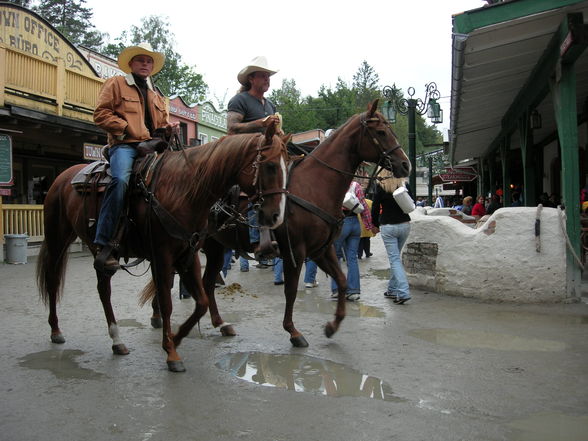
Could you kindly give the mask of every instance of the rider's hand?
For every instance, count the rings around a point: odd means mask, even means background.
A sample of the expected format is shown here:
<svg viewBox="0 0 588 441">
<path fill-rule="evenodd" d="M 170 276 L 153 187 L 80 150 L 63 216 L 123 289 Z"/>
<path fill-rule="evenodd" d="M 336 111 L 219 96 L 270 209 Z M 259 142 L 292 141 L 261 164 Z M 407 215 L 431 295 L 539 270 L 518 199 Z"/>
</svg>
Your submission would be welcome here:
<svg viewBox="0 0 588 441">
<path fill-rule="evenodd" d="M 180 123 L 176 121 L 177 122 L 172 122 L 167 124 L 165 128 L 166 132 L 166 136 L 169 137 L 173 134 L 178 132 L 179 125 Z"/>
</svg>

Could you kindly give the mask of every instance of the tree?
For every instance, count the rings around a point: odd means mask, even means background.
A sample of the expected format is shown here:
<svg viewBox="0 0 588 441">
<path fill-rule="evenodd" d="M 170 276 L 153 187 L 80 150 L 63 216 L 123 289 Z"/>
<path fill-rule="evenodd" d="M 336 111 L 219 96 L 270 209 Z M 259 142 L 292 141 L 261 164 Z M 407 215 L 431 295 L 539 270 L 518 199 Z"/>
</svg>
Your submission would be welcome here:
<svg viewBox="0 0 588 441">
<path fill-rule="evenodd" d="M 369 103 L 380 96 L 379 83 L 379 77 L 373 68 L 364 59 L 353 78 L 353 82 L 352 87 L 356 93 L 356 103 L 358 108 L 365 109 Z"/>
<path fill-rule="evenodd" d="M 128 46 L 146 42 L 150 43 L 154 50 L 165 54 L 165 64 L 162 70 L 154 76 L 154 81 L 158 88 L 167 96 L 178 95 L 182 97 L 184 101 L 191 104 L 203 101 L 205 97 L 208 87 L 201 74 L 197 73 L 195 66 L 190 66 L 183 63 L 181 55 L 175 51 L 175 37 L 167 20 L 157 16 L 142 17 L 140 26 L 132 25 L 129 32 L 124 31 L 114 42 L 105 46 L 101 51 L 107 55 L 117 57 L 121 50 Z"/>
<path fill-rule="evenodd" d="M 13 3 L 21 6 L 26 8 L 30 8 L 30 5 L 32 0 L 7 0 L 11 3 Z"/>
<path fill-rule="evenodd" d="M 43 17 L 68 39 L 73 45 L 82 45 L 94 50 L 98 50 L 102 45 L 105 34 L 100 33 L 91 23 L 93 13 L 91 9 L 84 7 L 86 0 L 41 0 L 38 6 L 33 7 L 33 10 Z"/>
<path fill-rule="evenodd" d="M 301 91 L 297 89 L 295 80 L 284 79 L 281 88 L 272 91 L 269 98 L 276 106 L 278 111 L 283 115 L 283 128 L 286 133 L 295 133 L 308 130 L 314 128 L 315 120 L 315 114 L 306 104 L 301 95 Z"/>
</svg>

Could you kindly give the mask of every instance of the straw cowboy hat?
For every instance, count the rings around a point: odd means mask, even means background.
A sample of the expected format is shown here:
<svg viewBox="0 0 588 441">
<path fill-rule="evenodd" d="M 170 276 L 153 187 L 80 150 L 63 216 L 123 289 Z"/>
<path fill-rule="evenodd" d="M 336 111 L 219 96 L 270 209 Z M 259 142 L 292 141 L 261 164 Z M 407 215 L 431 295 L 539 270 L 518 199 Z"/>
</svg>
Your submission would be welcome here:
<svg viewBox="0 0 588 441">
<path fill-rule="evenodd" d="M 158 73 L 163 67 L 165 60 L 165 55 L 159 52 L 155 52 L 149 43 L 144 42 L 134 46 L 128 47 L 122 50 L 118 57 L 118 65 L 123 72 L 130 73 L 131 71 L 129 64 L 133 57 L 140 55 L 147 55 L 154 59 L 152 75 Z"/>
<path fill-rule="evenodd" d="M 247 85 L 247 77 L 251 74 L 258 71 L 263 72 L 267 72 L 270 76 L 278 72 L 277 70 L 273 70 L 269 68 L 267 62 L 266 57 L 262 56 L 258 56 L 253 59 L 247 66 L 240 71 L 237 77 L 239 82 L 243 85 Z"/>
</svg>

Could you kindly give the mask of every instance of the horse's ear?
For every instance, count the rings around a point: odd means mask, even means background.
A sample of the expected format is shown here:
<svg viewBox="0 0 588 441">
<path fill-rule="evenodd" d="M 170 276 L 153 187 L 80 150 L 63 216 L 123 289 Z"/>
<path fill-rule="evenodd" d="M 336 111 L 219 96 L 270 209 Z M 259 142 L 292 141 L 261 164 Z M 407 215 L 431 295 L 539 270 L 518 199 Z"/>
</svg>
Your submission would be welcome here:
<svg viewBox="0 0 588 441">
<path fill-rule="evenodd" d="M 368 104 L 368 118 L 372 118 L 375 113 L 377 109 L 379 101 L 379 99 L 376 99 L 374 100 Z"/>
<path fill-rule="evenodd" d="M 281 139 L 286 146 L 291 140 L 292 136 L 292 134 L 284 134 L 286 135 L 282 135 Z"/>
<path fill-rule="evenodd" d="M 266 144 L 270 144 L 272 143 L 272 139 L 276 132 L 276 124 L 272 124 L 267 127 L 265 132 Z"/>
</svg>

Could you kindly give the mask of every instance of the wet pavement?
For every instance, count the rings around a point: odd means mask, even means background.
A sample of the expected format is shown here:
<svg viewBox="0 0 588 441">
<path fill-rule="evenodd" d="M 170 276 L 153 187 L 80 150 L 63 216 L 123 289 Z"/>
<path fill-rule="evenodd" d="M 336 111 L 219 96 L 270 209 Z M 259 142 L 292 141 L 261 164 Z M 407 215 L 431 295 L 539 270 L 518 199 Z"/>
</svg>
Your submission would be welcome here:
<svg viewBox="0 0 588 441">
<path fill-rule="evenodd" d="M 585 303 L 546 305 L 496 304 L 412 290 L 412 301 L 400 307 L 382 296 L 387 282 L 386 260 L 379 238 L 372 239 L 373 257 L 361 260 L 362 297 L 359 303 L 348 303 L 348 315 L 338 333 L 330 340 L 323 335 L 323 325 L 332 318 L 335 305 L 329 298 L 329 280 L 319 273 L 319 288 L 304 289 L 301 281 L 293 319 L 310 344 L 306 349 L 293 348 L 281 326 L 284 302 L 281 286 L 273 286 L 272 270 L 254 268 L 242 274 L 234 264 L 227 279 L 227 287 L 218 291 L 218 303 L 225 320 L 234 324 L 237 337 L 223 337 L 210 324 L 208 315 L 180 346 L 187 373 L 168 373 L 161 344 L 161 331 L 150 327 L 150 310 L 137 305 L 137 294 L 149 278 L 147 274 L 137 278 L 121 272 L 113 278 L 113 301 L 122 339 L 132 352 L 126 356 L 113 356 L 89 255 L 81 253 L 70 256 L 64 295 L 57 312 L 67 343 L 60 345 L 50 343 L 46 309 L 37 296 L 34 257 L 25 265 L 0 264 L 0 319 L 4 329 L 0 359 L 1 379 L 0 440 L 142 440 L 291 440 L 448 440 L 571 441 L 588 440 L 588 307 Z M 180 300 L 175 286 L 173 324 L 177 326 L 192 312 L 193 300 Z"/>
</svg>

